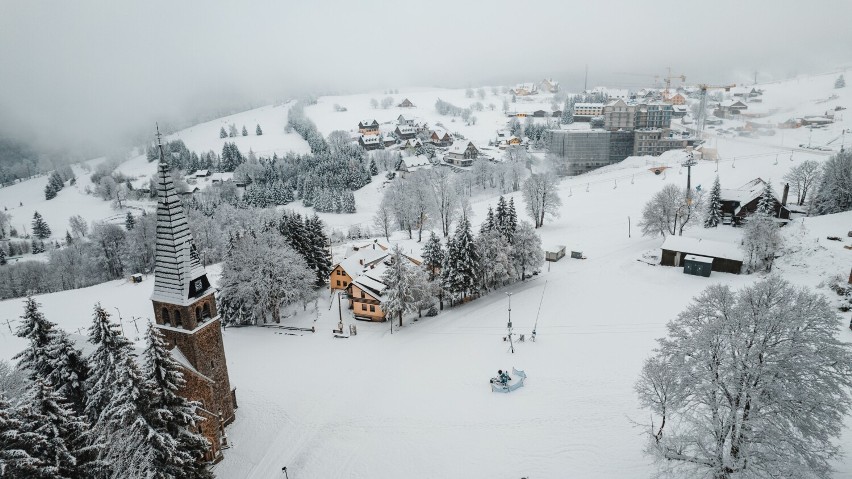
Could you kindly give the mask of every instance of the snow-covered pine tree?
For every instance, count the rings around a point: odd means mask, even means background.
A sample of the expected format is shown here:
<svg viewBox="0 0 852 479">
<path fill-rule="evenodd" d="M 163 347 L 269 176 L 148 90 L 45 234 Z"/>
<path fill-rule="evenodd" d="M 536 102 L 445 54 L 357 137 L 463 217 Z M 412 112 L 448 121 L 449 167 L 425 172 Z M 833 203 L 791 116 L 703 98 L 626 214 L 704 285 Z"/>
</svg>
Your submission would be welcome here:
<svg viewBox="0 0 852 479">
<path fill-rule="evenodd" d="M 408 260 L 401 252 L 397 244 L 391 254 L 390 263 L 382 276 L 382 282 L 387 286 L 383 293 L 384 299 L 382 307 L 391 321 L 394 317 L 398 318 L 400 328 L 402 324 L 403 314 L 414 310 L 416 306 L 414 294 L 412 290 L 412 278 L 413 272 Z"/>
<path fill-rule="evenodd" d="M 66 246 L 69 246 L 73 244 L 73 239 L 69 231 L 67 229 L 66 231 L 65 242 Z"/>
<path fill-rule="evenodd" d="M 258 123 L 255 131 L 257 136 L 262 136 L 263 134 L 263 132 L 260 125 Z"/>
<path fill-rule="evenodd" d="M 351 191 L 347 190 L 342 192 L 341 203 L 341 212 L 350 214 L 356 212 L 356 207 L 354 193 Z"/>
<path fill-rule="evenodd" d="M 714 182 L 707 205 L 709 206 L 705 217 L 704 226 L 705 228 L 716 227 L 721 223 L 722 217 L 721 190 L 719 178 L 717 174 Z"/>
<path fill-rule="evenodd" d="M 44 243 L 36 238 L 31 239 L 31 250 L 33 254 L 37 254 L 45 252 L 45 250 Z"/>
<path fill-rule="evenodd" d="M 463 299 L 477 290 L 478 280 L 479 274 L 480 256 L 477 250 L 470 227 L 470 223 L 466 216 L 463 216 L 456 230 L 454 240 L 455 258 L 451 258 L 454 264 L 454 274 L 451 283 L 454 293 L 461 294 Z"/>
<path fill-rule="evenodd" d="M 480 235 L 486 232 L 491 231 L 495 229 L 495 222 L 496 224 L 494 212 L 491 206 L 489 205 L 488 211 L 486 215 L 486 218 L 480 226 Z M 499 209 L 499 202 L 498 207 Z"/>
<path fill-rule="evenodd" d="M 498 230 L 502 232 L 504 227 L 503 226 L 506 221 L 507 215 L 507 205 L 504 197 L 501 195 L 498 200 L 494 216 L 494 220 L 493 224 Z"/>
<path fill-rule="evenodd" d="M 127 212 L 125 219 L 125 226 L 128 231 L 130 231 L 134 229 L 135 225 L 135 219 L 131 212 Z"/>
<path fill-rule="evenodd" d="M 331 270 L 330 242 L 324 231 L 324 224 L 316 213 L 310 218 L 305 218 L 305 231 L 309 239 L 310 250 L 306 261 L 310 268 L 316 272 L 317 277 L 316 284 L 319 286 L 323 285 L 328 280 Z"/>
<path fill-rule="evenodd" d="M 57 195 L 57 191 L 53 185 L 49 182 L 45 187 L 44 192 L 45 198 L 46 200 L 50 200 L 56 197 Z"/>
<path fill-rule="evenodd" d="M 444 252 L 439 237 L 432 231 L 427 241 L 424 245 L 422 250 L 423 264 L 429 274 L 429 280 L 434 281 L 436 276 L 440 270 L 444 261 Z"/>
<path fill-rule="evenodd" d="M 110 320 L 110 314 L 97 304 L 94 311 L 93 322 L 89 329 L 89 341 L 96 347 L 90 358 L 90 374 L 86 381 L 87 397 L 86 413 L 92 424 L 93 441 L 104 444 L 99 458 L 112 467 L 110 479 L 129 478 L 145 478 L 154 472 L 152 463 L 155 453 L 153 445 L 149 439 L 157 434 L 149 422 L 152 394 L 143 381 L 131 343 L 120 332 L 118 326 Z"/>
<path fill-rule="evenodd" d="M 371 158 L 369 166 L 369 172 L 371 176 L 374 176 L 378 174 L 378 169 L 374 159 L 372 158 Z"/>
<path fill-rule="evenodd" d="M 48 360 L 50 364 L 51 371 L 47 379 L 48 384 L 58 393 L 62 395 L 73 409 L 77 415 L 83 416 L 85 412 L 86 396 L 85 381 L 89 374 L 89 368 L 88 361 L 76 347 L 67 334 L 62 330 L 58 328 L 54 330 L 52 339 L 48 346 Z"/>
<path fill-rule="evenodd" d="M 518 226 L 518 220 L 513 198 L 510 198 L 507 209 L 506 215 L 506 219 L 502 231 L 504 235 L 509 243 L 513 243 L 513 238 Z"/>
<path fill-rule="evenodd" d="M 451 303 L 455 300 L 455 293 L 453 285 L 455 280 L 456 272 L 455 268 L 458 254 L 453 235 L 447 238 L 447 244 L 444 250 L 443 261 L 441 267 L 439 280 L 441 293 L 446 292 L 450 294 Z M 439 297 L 441 304 L 441 309 L 443 309 L 443 297 Z"/>
<path fill-rule="evenodd" d="M 843 74 L 842 74 L 836 79 L 834 87 L 837 89 L 846 87 L 845 86 L 845 79 Z"/>
<path fill-rule="evenodd" d="M 195 479 L 212 478 L 212 474 L 199 459 L 209 450 L 210 445 L 205 437 L 195 432 L 197 426 L 203 419 L 195 412 L 200 405 L 189 401 L 177 393 L 186 384 L 179 366 L 172 356 L 162 335 L 153 325 L 149 324 L 146 335 L 147 347 L 144 353 L 144 380 L 151 393 L 150 411 L 151 415 L 151 424 L 157 433 L 151 438 L 154 443 L 152 463 L 153 469 L 161 478 L 191 478 Z"/>
<path fill-rule="evenodd" d="M 775 215 L 775 196 L 770 182 L 766 182 L 757 205 L 756 211 L 761 212 L 771 217 Z"/>
<path fill-rule="evenodd" d="M 531 223 L 522 220 L 515 231 L 512 246 L 512 254 L 516 273 L 521 281 L 525 280 L 527 271 L 531 273 L 538 270 L 544 261 L 544 255 L 541 243 L 541 239 Z"/>
<path fill-rule="evenodd" d="M 248 132 L 245 126 L 243 124 L 241 132 L 242 136 L 248 136 Z"/>
<path fill-rule="evenodd" d="M 33 234 L 36 238 L 43 239 L 48 238 L 52 234 L 51 230 L 43 218 L 38 211 L 35 211 L 33 216 L 32 225 L 32 230 Z"/>
<path fill-rule="evenodd" d="M 563 112 L 560 120 L 562 124 L 572 124 L 574 121 L 574 106 L 573 101 L 569 99 L 565 103 Z"/>
<path fill-rule="evenodd" d="M 29 427 L 22 418 L 19 409 L 11 406 L 4 396 L 0 393 L 0 477 L 19 478 L 51 478 L 56 477 L 54 469 L 42 459 L 42 454 L 47 448 L 47 440 L 43 435 Z"/>
<path fill-rule="evenodd" d="M 219 135 L 220 139 L 223 138 L 227 138 L 228 135 L 224 127 L 221 127 L 220 130 Z"/>
<path fill-rule="evenodd" d="M 0 266 L 8 264 L 7 263 L 7 255 L 5 251 L 1 246 L 0 249 Z"/>
<path fill-rule="evenodd" d="M 21 323 L 16 332 L 17 336 L 28 341 L 27 347 L 12 358 L 18 360 L 18 367 L 25 369 L 28 373 L 29 380 L 45 379 L 49 378 L 53 371 L 53 365 L 50 356 L 50 345 L 56 334 L 55 324 L 49 321 L 39 309 L 40 305 L 30 294 L 25 301 L 24 313 L 21 317 Z"/>
<path fill-rule="evenodd" d="M 97 477 L 105 468 L 97 459 L 101 445 L 90 441 L 90 434 L 87 422 L 70 407 L 63 396 L 56 392 L 43 380 L 39 379 L 33 383 L 25 403 L 20 408 L 21 417 L 27 428 L 44 438 L 43 447 L 39 452 L 40 457 L 52 470 L 53 474 L 48 477 L 65 478 Z"/>
</svg>

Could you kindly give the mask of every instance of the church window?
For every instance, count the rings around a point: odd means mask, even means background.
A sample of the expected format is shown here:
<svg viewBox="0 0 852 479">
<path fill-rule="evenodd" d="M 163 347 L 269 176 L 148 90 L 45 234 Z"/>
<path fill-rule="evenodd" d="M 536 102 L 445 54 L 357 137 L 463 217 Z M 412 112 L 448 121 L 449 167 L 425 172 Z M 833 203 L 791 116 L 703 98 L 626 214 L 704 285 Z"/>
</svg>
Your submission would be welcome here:
<svg viewBox="0 0 852 479">
<path fill-rule="evenodd" d="M 203 306 L 203 318 L 208 319 L 212 316 L 211 315 L 210 307 L 209 303 L 205 303 Z"/>
<path fill-rule="evenodd" d="M 175 320 L 176 326 L 181 327 L 183 326 L 182 321 L 180 310 L 176 310 L 174 316 L 175 316 Z"/>
<path fill-rule="evenodd" d="M 168 309 L 164 306 L 161 311 L 161 315 L 163 323 L 164 324 L 172 325 L 171 324 L 171 318 Z"/>
<path fill-rule="evenodd" d="M 202 321 L 202 314 L 201 309 L 200 307 L 196 307 L 195 311 L 197 323 Z"/>
</svg>

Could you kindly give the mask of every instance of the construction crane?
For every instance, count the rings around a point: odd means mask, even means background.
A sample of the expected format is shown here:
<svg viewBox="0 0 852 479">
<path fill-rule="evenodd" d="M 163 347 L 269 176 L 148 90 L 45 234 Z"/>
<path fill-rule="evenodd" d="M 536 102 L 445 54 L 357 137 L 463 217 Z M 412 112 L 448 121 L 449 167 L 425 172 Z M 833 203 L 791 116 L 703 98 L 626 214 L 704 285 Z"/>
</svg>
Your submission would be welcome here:
<svg viewBox="0 0 852 479">
<path fill-rule="evenodd" d="M 723 85 L 713 85 L 701 84 L 696 86 L 700 89 L 700 104 L 697 118 L 696 119 L 696 132 L 699 140 L 703 137 L 703 133 L 706 121 L 707 95 L 707 90 L 724 90 L 727 92 L 736 86 L 735 84 Z"/>
<path fill-rule="evenodd" d="M 674 79 L 679 79 L 683 82 L 685 82 L 686 78 L 684 74 L 672 76 L 671 72 L 671 68 L 667 66 L 667 74 L 664 78 L 666 87 L 663 93 L 663 99 L 668 100 L 670 97 L 670 93 L 671 81 Z"/>
</svg>

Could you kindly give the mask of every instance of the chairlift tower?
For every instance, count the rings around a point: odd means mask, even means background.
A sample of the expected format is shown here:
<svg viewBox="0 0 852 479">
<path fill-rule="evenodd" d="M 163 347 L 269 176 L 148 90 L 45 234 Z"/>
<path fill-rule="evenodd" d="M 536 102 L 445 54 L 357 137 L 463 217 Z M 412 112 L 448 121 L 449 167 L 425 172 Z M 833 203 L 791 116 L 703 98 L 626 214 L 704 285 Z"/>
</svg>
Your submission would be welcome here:
<svg viewBox="0 0 852 479">
<path fill-rule="evenodd" d="M 696 165 L 697 163 L 692 152 L 690 152 L 688 157 L 686 161 L 681 165 L 687 167 L 688 172 L 687 177 L 686 196 L 687 194 L 687 205 L 691 205 L 692 201 L 691 184 L 691 167 Z"/>
</svg>

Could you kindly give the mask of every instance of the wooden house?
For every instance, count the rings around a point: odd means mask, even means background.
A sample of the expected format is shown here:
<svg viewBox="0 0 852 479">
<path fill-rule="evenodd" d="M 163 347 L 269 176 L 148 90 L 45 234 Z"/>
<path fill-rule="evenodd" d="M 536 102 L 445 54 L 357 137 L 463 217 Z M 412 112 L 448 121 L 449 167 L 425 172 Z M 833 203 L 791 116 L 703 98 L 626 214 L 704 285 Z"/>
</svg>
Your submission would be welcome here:
<svg viewBox="0 0 852 479">
<path fill-rule="evenodd" d="M 433 130 L 430 136 L 430 141 L 437 146 L 446 147 L 453 143 L 453 137 L 447 131 L 437 129 Z"/>
<path fill-rule="evenodd" d="M 402 158 L 397 168 L 397 170 L 404 179 L 409 174 L 419 170 L 424 170 L 431 169 L 433 165 L 425 155 L 415 155 L 413 156 L 406 156 Z"/>
<path fill-rule="evenodd" d="M 534 111 L 532 116 L 535 117 L 546 117 L 550 116 L 547 111 L 538 109 Z"/>
<path fill-rule="evenodd" d="M 358 127 L 358 132 L 362 135 L 379 135 L 379 123 L 375 119 L 369 120 L 370 119 L 360 121 Z"/>
<path fill-rule="evenodd" d="M 544 79 L 539 84 L 541 91 L 552 93 L 557 93 L 559 90 L 559 82 L 552 79 Z"/>
<path fill-rule="evenodd" d="M 407 140 L 416 137 L 416 130 L 413 126 L 405 125 L 398 125 L 394 131 L 395 136 L 400 140 Z"/>
<path fill-rule="evenodd" d="M 471 141 L 465 140 L 455 142 L 445 156 L 444 161 L 455 166 L 467 167 L 472 165 L 474 160 L 479 156 L 479 151 Z"/>
<path fill-rule="evenodd" d="M 383 145 L 382 138 L 377 134 L 373 135 L 364 135 L 360 136 L 358 141 L 360 146 L 367 150 L 373 150 L 381 148 Z"/>
<path fill-rule="evenodd" d="M 660 264 L 664 266 L 671 266 L 680 267 L 684 266 L 685 258 L 689 255 L 693 256 L 692 261 L 699 261 L 694 257 L 710 258 L 711 271 L 740 274 L 743 263 L 743 254 L 738 244 L 727 243 L 673 235 L 668 235 L 661 246 L 662 251 Z"/>
<path fill-rule="evenodd" d="M 413 126 L 415 122 L 415 118 L 411 116 L 408 116 L 401 114 L 397 117 L 397 124 L 400 125 L 406 125 Z"/>
<path fill-rule="evenodd" d="M 413 108 L 416 106 L 407 98 L 405 98 L 401 103 L 397 105 L 398 107 L 403 108 Z"/>
<path fill-rule="evenodd" d="M 408 139 L 401 142 L 400 147 L 400 148 L 405 149 L 416 148 L 422 146 L 422 144 L 421 140 L 416 137 L 415 137 Z"/>
<path fill-rule="evenodd" d="M 330 274 L 330 280 L 329 284 L 332 291 L 337 290 L 346 290 L 355 278 L 364 272 L 364 270 L 376 264 L 388 256 L 387 247 L 376 242 L 372 242 L 359 246 L 352 247 L 344 260 L 334 265 Z"/>
<path fill-rule="evenodd" d="M 761 178 L 757 178 L 735 189 L 721 189 L 721 196 L 722 210 L 723 214 L 731 216 L 734 224 L 739 224 L 743 222 L 743 219 L 755 212 L 766 183 Z M 790 219 L 790 212 L 785 205 L 783 201 L 773 198 L 773 203 L 774 217 L 784 219 Z"/>
<path fill-rule="evenodd" d="M 536 94 L 538 93 L 538 85 L 534 83 L 524 83 L 516 85 L 513 89 L 509 90 L 513 95 L 518 96 L 526 96 Z"/>
<path fill-rule="evenodd" d="M 392 135 L 383 135 L 382 138 L 382 143 L 385 148 L 395 145 L 398 141 L 397 138 Z"/>
</svg>

